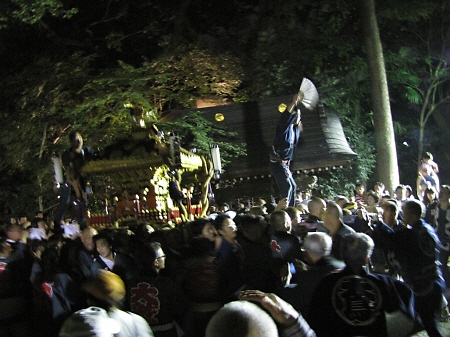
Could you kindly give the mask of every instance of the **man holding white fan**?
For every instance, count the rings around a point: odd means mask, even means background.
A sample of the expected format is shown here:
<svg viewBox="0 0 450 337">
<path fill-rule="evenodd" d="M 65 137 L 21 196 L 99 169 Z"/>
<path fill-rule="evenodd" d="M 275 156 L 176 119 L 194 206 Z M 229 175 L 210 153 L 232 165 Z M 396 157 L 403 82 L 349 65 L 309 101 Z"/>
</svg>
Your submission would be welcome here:
<svg viewBox="0 0 450 337">
<path fill-rule="evenodd" d="M 288 206 L 295 206 L 295 199 L 297 186 L 290 170 L 290 163 L 294 158 L 295 152 L 300 136 L 302 130 L 301 117 L 301 109 L 313 110 L 317 105 L 319 98 L 317 90 L 313 83 L 309 80 L 304 78 L 298 92 L 294 95 L 291 103 L 287 106 L 283 103 L 277 108 L 281 114 L 276 129 L 275 137 L 270 154 L 270 169 L 279 189 L 281 199 L 286 198 Z"/>
</svg>

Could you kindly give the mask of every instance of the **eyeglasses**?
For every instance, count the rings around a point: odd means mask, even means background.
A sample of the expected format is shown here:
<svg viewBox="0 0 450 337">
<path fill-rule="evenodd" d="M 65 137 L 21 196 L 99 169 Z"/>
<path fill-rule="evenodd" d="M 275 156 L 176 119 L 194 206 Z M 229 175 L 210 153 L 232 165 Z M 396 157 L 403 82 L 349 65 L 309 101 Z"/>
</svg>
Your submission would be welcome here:
<svg viewBox="0 0 450 337">
<path fill-rule="evenodd" d="M 155 258 L 158 259 L 163 259 L 164 258 L 165 260 L 166 256 L 167 255 L 163 255 Z"/>
</svg>

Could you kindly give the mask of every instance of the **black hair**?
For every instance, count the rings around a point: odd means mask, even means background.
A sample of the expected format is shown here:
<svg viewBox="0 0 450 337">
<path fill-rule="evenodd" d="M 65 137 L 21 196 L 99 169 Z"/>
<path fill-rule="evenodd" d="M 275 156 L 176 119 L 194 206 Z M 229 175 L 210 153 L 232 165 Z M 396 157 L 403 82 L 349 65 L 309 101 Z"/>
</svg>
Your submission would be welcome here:
<svg viewBox="0 0 450 337">
<path fill-rule="evenodd" d="M 409 210 L 410 214 L 411 214 L 420 218 L 422 217 L 423 212 L 423 208 L 422 203 L 416 200 L 407 200 L 403 205 L 404 208 Z"/>
<path fill-rule="evenodd" d="M 78 133 L 79 135 L 79 132 L 74 130 L 70 132 L 69 136 L 69 140 L 72 142 L 75 138 Z"/>
<path fill-rule="evenodd" d="M 227 219 L 231 219 L 231 217 L 229 215 L 225 214 L 220 214 L 214 219 L 213 223 L 213 227 L 214 226 L 216 230 L 222 230 L 223 224 Z"/>
<path fill-rule="evenodd" d="M 115 241 L 112 235 L 104 231 L 100 232 L 96 235 L 93 238 L 94 245 L 98 240 L 103 239 L 105 239 L 109 245 L 110 246 L 111 246 L 114 251 L 115 247 Z"/>
<path fill-rule="evenodd" d="M 202 231 L 203 229 L 206 225 L 211 223 L 211 221 L 209 219 L 205 218 L 199 218 L 188 223 L 187 226 L 188 231 L 191 237 L 196 237 L 202 234 Z"/>
<path fill-rule="evenodd" d="M 367 199 L 368 199 L 369 196 L 373 197 L 376 203 L 378 203 L 380 199 L 380 197 L 373 191 L 369 191 L 367 194 L 366 200 Z"/>
</svg>

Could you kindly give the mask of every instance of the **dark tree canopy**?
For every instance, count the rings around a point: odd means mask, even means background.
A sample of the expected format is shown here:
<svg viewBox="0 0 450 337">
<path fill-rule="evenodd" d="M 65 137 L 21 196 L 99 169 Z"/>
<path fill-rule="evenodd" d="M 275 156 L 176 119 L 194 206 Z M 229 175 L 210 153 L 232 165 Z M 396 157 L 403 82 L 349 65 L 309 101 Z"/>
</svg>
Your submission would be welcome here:
<svg viewBox="0 0 450 337">
<path fill-rule="evenodd" d="M 4 187 L 0 194 L 0 200 L 7 200 L 19 209 L 24 198 L 29 209 L 37 209 L 36 196 L 50 193 L 52 180 L 49 159 L 53 151 L 58 153 L 68 146 L 67 134 L 73 129 L 79 130 L 91 147 L 105 147 L 117 138 L 130 133 L 134 125 L 133 116 L 138 114 L 151 123 L 171 109 L 191 107 L 197 98 L 212 98 L 225 101 L 246 101 L 257 98 L 289 94 L 297 90 L 301 77 L 309 77 L 317 84 L 323 102 L 338 111 L 352 147 L 360 156 L 351 167 L 321 178 L 324 193 L 331 194 L 352 190 L 356 180 L 373 180 L 374 156 L 373 125 L 367 68 L 356 0 L 303 1 L 193 0 L 167 1 L 145 0 L 68 1 L 52 0 L 5 0 L 0 3 L 0 83 L 1 113 L 0 166 Z M 419 111 L 410 98 L 414 81 L 423 81 L 424 58 L 431 54 L 423 46 L 423 35 L 429 33 L 438 36 L 438 25 L 448 25 L 449 3 L 442 0 L 425 1 L 412 0 L 390 1 L 376 1 L 377 18 L 384 50 L 397 143 L 413 139 Z M 409 172 L 403 163 L 417 159 L 412 149 L 399 151 L 401 172 Z M 431 46 L 431 53 L 438 52 L 447 41 Z M 433 141 L 432 136 L 425 148 L 434 152 Z M 197 140 L 212 134 L 202 133 Z M 407 180 L 412 178 L 400 173 Z"/>
</svg>

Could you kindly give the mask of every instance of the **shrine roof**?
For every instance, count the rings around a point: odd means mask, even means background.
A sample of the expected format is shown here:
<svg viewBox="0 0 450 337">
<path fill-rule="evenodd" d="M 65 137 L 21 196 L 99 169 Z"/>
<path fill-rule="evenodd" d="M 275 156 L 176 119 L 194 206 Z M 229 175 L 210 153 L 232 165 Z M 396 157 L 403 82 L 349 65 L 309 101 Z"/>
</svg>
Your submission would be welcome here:
<svg viewBox="0 0 450 337">
<path fill-rule="evenodd" d="M 163 117 L 162 121 L 174 121 L 189 111 L 200 111 L 205 119 L 219 127 L 237 134 L 230 142 L 238 144 L 245 144 L 246 156 L 238 157 L 225 167 L 225 171 L 222 175 L 222 179 L 231 179 L 262 176 L 263 177 L 269 175 L 269 153 L 275 133 L 275 129 L 280 113 L 277 107 L 283 103 L 287 105 L 292 101 L 292 95 L 243 103 L 233 103 L 226 105 L 186 110 L 175 110 Z M 322 106 L 312 111 L 302 109 L 302 116 L 303 130 L 294 161 L 290 165 L 294 173 L 307 173 L 316 170 L 326 170 L 348 165 L 357 155 L 349 146 L 337 113 L 331 109 Z M 223 120 L 216 119 L 217 114 L 223 115 Z"/>
</svg>

